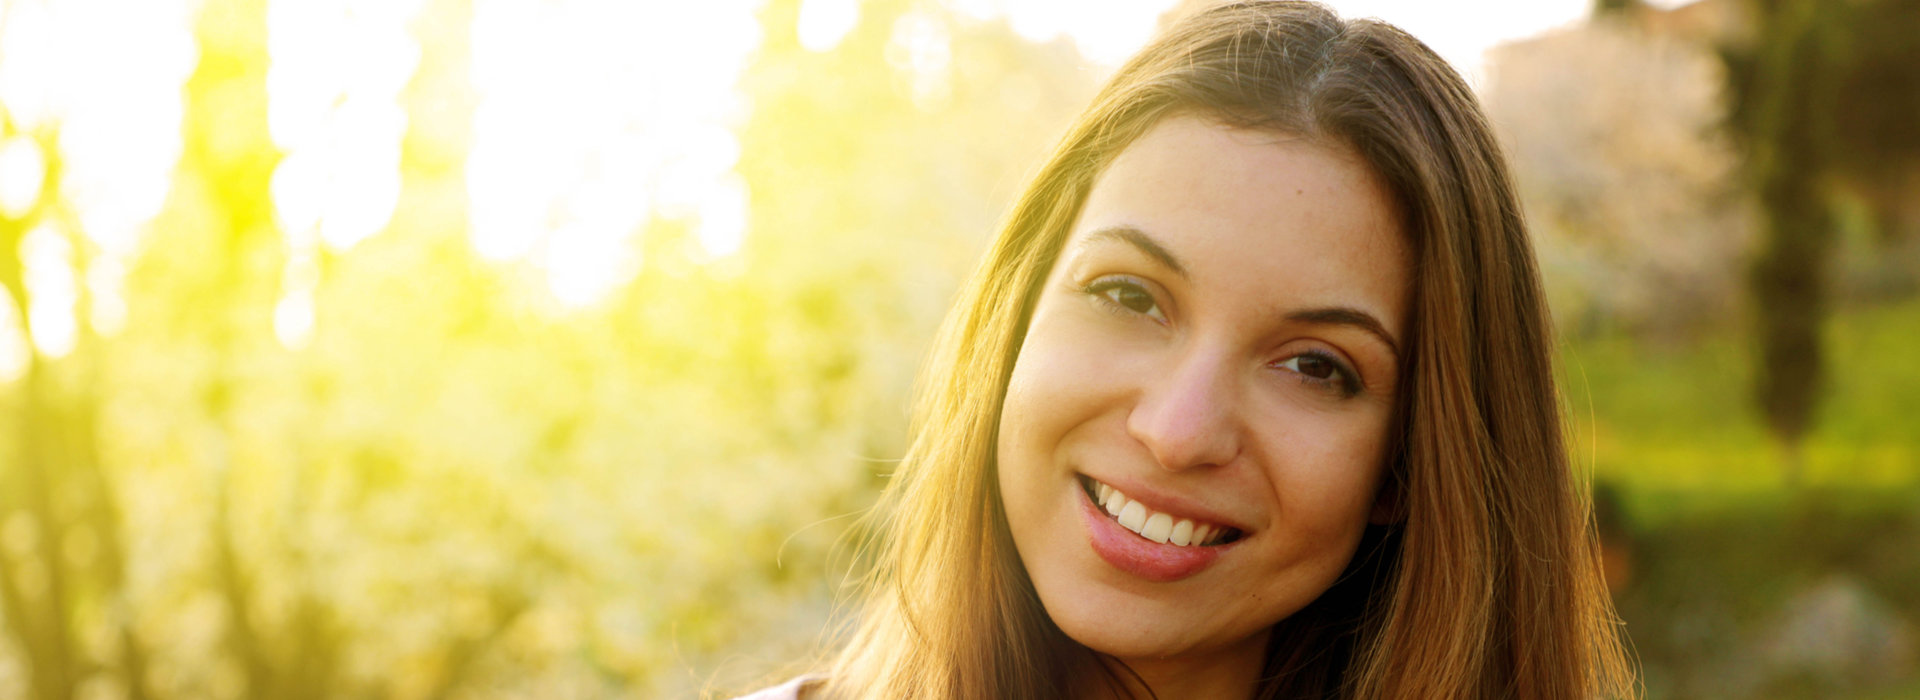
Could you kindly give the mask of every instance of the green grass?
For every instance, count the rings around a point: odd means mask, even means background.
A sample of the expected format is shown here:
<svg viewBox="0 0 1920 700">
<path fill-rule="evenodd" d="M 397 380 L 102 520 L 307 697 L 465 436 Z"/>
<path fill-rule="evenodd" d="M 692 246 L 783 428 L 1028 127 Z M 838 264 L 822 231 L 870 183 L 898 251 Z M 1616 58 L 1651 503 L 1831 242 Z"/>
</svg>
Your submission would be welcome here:
<svg viewBox="0 0 1920 700">
<path fill-rule="evenodd" d="M 1920 679 L 1915 679 L 1911 682 L 1883 689 L 1876 692 L 1869 692 L 1855 696 L 1855 700 L 1912 700 L 1920 697 Z"/>
<path fill-rule="evenodd" d="M 1802 491 L 1783 501 L 1678 509 L 1657 527 L 1639 529 L 1615 551 L 1632 562 L 1624 584 L 1614 588 L 1614 600 L 1646 677 L 1651 698 L 1720 697 L 1780 698 L 1919 697 L 1899 694 L 1920 681 L 1920 670 L 1909 660 L 1900 668 L 1837 665 L 1778 667 L 1768 653 L 1769 644 L 1786 634 L 1782 624 L 1797 597 L 1834 580 L 1858 587 L 1873 600 L 1873 618 L 1898 620 L 1910 636 L 1920 631 L 1911 621 L 1920 619 L 1920 505 L 1920 488 L 1890 493 L 1827 489 Z M 1831 644 L 1864 644 L 1859 632 L 1832 632 Z"/>
<path fill-rule="evenodd" d="M 1920 620 L 1920 299 L 1899 304 L 1847 311 L 1832 318 L 1826 329 L 1829 383 L 1803 447 L 1801 483 L 1789 486 L 1785 452 L 1761 425 L 1752 391 L 1756 349 L 1738 326 L 1685 343 L 1661 344 L 1619 337 L 1573 341 L 1562 347 L 1561 380 L 1569 411 L 1575 464 L 1591 468 L 1596 480 L 1620 497 L 1633 574 L 1616 592 L 1615 601 L 1642 664 L 1651 698 L 1725 696 L 1726 683 L 1749 682 L 1737 696 L 1771 698 L 1920 698 L 1920 668 L 1883 681 L 1781 675 L 1765 668 L 1755 640 L 1766 640 L 1794 596 L 1836 576 L 1862 585 L 1902 620 Z"/>
<path fill-rule="evenodd" d="M 1562 346 L 1561 380 L 1572 422 L 1574 463 L 1592 468 L 1596 480 L 1616 485 L 1628 496 L 1628 512 L 1635 520 L 1660 519 L 1683 502 L 1699 508 L 1762 502 L 1788 497 L 1785 450 L 1762 428 L 1751 389 L 1757 351 L 1744 333 L 1735 328 L 1684 344 L 1662 345 L 1625 338 L 1583 340 Z M 1895 305 L 1842 312 L 1826 328 L 1829 385 L 1816 413 L 1816 426 L 1804 442 L 1802 484 L 1808 488 L 1850 490 L 1906 489 L 1920 484 L 1920 299 Z"/>
</svg>

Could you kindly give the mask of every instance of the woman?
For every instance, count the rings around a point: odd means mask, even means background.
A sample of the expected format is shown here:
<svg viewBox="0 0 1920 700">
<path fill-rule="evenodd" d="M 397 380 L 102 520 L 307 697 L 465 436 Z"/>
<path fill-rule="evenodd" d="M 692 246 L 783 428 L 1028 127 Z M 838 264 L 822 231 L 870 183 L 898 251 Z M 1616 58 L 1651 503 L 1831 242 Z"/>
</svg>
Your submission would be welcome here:
<svg viewBox="0 0 1920 700">
<path fill-rule="evenodd" d="M 916 416 L 916 439 L 875 514 L 872 570 L 846 644 L 825 676 L 768 695 L 842 698 L 1293 697 L 1586 697 L 1633 694 L 1597 564 L 1585 498 L 1569 470 L 1552 379 L 1548 315 L 1512 184 L 1494 138 L 1469 89 L 1427 46 L 1381 22 L 1342 21 L 1317 4 L 1245 1 L 1201 11 L 1172 27 L 1116 73 L 1023 196 L 943 331 Z"/>
</svg>

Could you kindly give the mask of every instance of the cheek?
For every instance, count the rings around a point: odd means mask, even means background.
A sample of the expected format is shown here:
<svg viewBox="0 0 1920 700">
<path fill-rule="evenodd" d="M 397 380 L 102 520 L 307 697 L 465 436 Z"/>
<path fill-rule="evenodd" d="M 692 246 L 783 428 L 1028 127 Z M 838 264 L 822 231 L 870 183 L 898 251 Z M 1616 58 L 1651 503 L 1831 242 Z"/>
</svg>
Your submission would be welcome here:
<svg viewBox="0 0 1920 700">
<path fill-rule="evenodd" d="M 1328 421 L 1303 421 L 1265 441 L 1270 449 L 1286 453 L 1266 462 L 1279 470 L 1271 476 L 1278 504 L 1277 513 L 1294 518 L 1293 527 L 1321 538 L 1342 539 L 1364 528 L 1385 471 L 1384 460 L 1389 433 L 1386 416 L 1368 416 L 1362 420 Z"/>
<path fill-rule="evenodd" d="M 1049 423 L 1057 412 L 1057 404 L 1044 339 L 1030 332 L 1017 357 L 1006 388 L 997 429 L 997 448 L 998 478 L 1009 510 L 1018 510 L 1026 493 L 1020 486 L 1037 475 L 1049 451 L 1047 444 L 1053 428 Z"/>
<path fill-rule="evenodd" d="M 997 432 L 996 457 L 1001 485 L 1012 496 L 1012 481 L 1033 469 L 1031 454 L 1037 439 L 1037 420 L 1045 415 L 1031 379 L 1024 372 L 1021 363 L 1017 360 L 1015 368 L 1010 377 L 1002 405 Z"/>
<path fill-rule="evenodd" d="M 1001 456 L 1021 447 L 1038 448 L 1041 443 L 1056 440 L 1097 398 L 1104 388 L 1097 379 L 1104 371 L 1098 367 L 1101 357 L 1081 350 L 1087 343 L 1075 337 L 1071 328 L 1051 317 L 1043 308 L 1034 318 L 1009 378 L 999 426 Z"/>
<path fill-rule="evenodd" d="M 1089 347 L 1100 347 L 1098 340 L 1088 338 L 1084 324 L 1076 324 L 1070 314 L 1057 314 L 1057 308 L 1044 300 L 1030 325 L 1010 375 L 999 418 L 997 446 L 998 477 L 1009 512 L 1021 511 L 1027 497 L 1052 495 L 1056 479 L 1069 473 L 1066 455 L 1071 443 L 1086 441 L 1103 412 L 1113 407 L 1116 385 L 1113 353 L 1088 352 Z"/>
</svg>

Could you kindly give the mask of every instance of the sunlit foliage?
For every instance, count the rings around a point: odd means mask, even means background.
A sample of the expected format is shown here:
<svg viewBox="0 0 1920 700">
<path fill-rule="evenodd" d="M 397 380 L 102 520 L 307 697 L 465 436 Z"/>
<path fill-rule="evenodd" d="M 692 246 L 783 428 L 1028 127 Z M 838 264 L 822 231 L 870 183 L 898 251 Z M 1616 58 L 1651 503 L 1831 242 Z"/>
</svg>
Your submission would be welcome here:
<svg viewBox="0 0 1920 700">
<path fill-rule="evenodd" d="M 0 649 L 0 696 L 252 697 L 677 696 L 697 692 L 766 629 L 819 626 L 826 616 L 827 551 L 900 451 L 907 390 L 947 296 L 1018 180 L 1093 82 L 1070 46 L 1023 41 L 1005 25 L 915 3 L 867 3 L 830 47 L 796 42 L 797 2 L 713 5 L 697 33 L 661 6 L 612 3 L 210 1 L 171 9 L 178 41 L 128 80 L 165 99 L 131 105 L 12 90 L 6 94 L 4 277 L 10 297 L 5 488 L 0 503 L 8 644 Z M 12 2 L 5 66 L 107 55 L 12 39 L 37 23 L 77 22 L 85 7 Z M 95 213 L 94 190 L 144 186 L 146 210 Z M 119 122 L 181 135 L 92 133 L 91 110 L 119 110 Z M 697 36 L 739 36 L 744 43 L 710 47 Z"/>
</svg>

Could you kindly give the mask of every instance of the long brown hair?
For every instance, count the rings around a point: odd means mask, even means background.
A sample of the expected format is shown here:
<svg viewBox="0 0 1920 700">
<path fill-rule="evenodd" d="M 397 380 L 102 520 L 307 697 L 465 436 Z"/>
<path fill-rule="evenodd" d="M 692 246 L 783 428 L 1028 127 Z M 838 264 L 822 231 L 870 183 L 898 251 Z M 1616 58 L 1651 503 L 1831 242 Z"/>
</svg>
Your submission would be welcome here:
<svg viewBox="0 0 1920 700">
<path fill-rule="evenodd" d="M 1400 523 L 1371 529 L 1345 575 L 1313 604 L 1275 625 L 1259 697 L 1463 697 L 1574 698 L 1633 695 L 1634 689 L 1599 570 L 1585 494 L 1569 469 L 1552 371 L 1550 325 L 1529 241 L 1503 156 L 1470 88 L 1433 51 L 1399 29 L 1370 20 L 1345 21 L 1315 3 L 1232 2 L 1195 13 L 1170 27 L 1112 77 L 1021 197 L 941 333 L 922 385 L 912 445 L 869 522 L 871 563 L 846 645 L 830 670 L 827 691 L 841 698 L 1052 698 L 1072 695 L 1075 672 L 1115 666 L 1068 639 L 1046 615 L 1015 552 L 998 494 L 995 460 L 999 410 L 1036 296 L 1099 172 L 1127 145 L 1170 114 L 1196 114 L 1239 128 L 1278 132 L 1350 147 L 1388 182 L 1401 207 L 1415 262 L 1410 327 L 1387 483 Z"/>
</svg>

